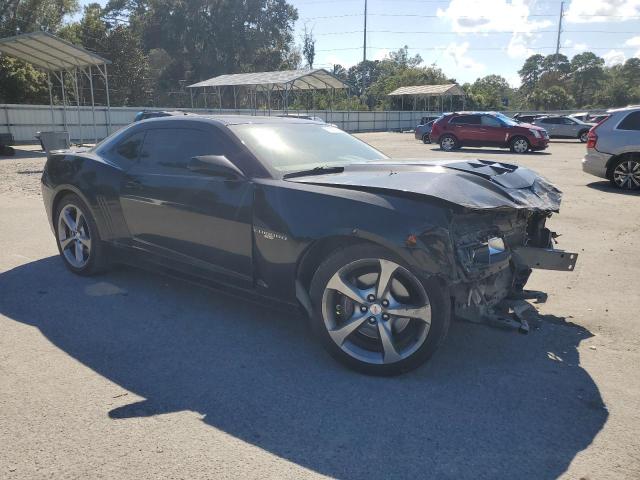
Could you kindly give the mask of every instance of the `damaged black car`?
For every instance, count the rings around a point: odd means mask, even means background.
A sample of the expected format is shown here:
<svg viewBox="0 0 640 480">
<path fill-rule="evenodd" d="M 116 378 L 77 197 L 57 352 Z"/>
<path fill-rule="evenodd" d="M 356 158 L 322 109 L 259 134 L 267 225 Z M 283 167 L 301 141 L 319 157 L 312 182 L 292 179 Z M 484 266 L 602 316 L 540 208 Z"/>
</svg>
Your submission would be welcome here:
<svg viewBox="0 0 640 480">
<path fill-rule="evenodd" d="M 577 255 L 554 249 L 555 235 L 544 223 L 560 207 L 561 193 L 547 181 L 524 167 L 478 160 L 456 161 L 392 160 L 365 143 L 331 125 L 298 119 L 239 116 L 194 116 L 148 119 L 120 130 L 88 151 L 56 151 L 49 156 L 42 178 L 43 199 L 60 254 L 68 269 L 79 275 L 93 275 L 116 263 L 139 265 L 264 302 L 304 311 L 323 346 L 340 362 L 368 374 L 394 375 L 422 365 L 444 340 L 452 317 L 527 330 L 526 320 L 518 314 L 529 292 L 524 289 L 533 267 L 572 271 Z"/>
</svg>

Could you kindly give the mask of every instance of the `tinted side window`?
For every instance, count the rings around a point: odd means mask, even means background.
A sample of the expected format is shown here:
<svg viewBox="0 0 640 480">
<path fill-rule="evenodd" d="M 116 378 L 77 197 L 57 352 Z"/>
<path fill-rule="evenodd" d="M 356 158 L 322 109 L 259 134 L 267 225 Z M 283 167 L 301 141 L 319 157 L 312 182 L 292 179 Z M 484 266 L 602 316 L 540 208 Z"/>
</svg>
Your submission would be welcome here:
<svg viewBox="0 0 640 480">
<path fill-rule="evenodd" d="M 574 125 L 577 123 L 572 120 L 573 119 L 565 118 L 561 118 L 561 124 L 570 125 Z"/>
<path fill-rule="evenodd" d="M 640 131 L 640 111 L 636 111 L 631 113 L 626 116 L 618 126 L 618 129 L 623 130 L 631 130 Z"/>
<path fill-rule="evenodd" d="M 141 163 L 146 166 L 164 169 L 185 169 L 191 158 L 195 156 L 211 154 L 222 154 L 219 148 L 216 148 L 210 134 L 204 131 L 184 128 L 160 128 L 147 131 L 141 155 Z"/>
<path fill-rule="evenodd" d="M 497 119 L 491 116 L 485 115 L 484 114 L 481 118 L 481 123 L 483 126 L 496 127 L 502 127 L 502 123 Z"/>
<path fill-rule="evenodd" d="M 109 153 L 109 157 L 116 161 L 119 160 L 127 162 L 136 161 L 140 153 L 144 136 L 144 132 L 140 132 L 130 136 L 119 142 L 110 149 Z"/>
<path fill-rule="evenodd" d="M 465 124 L 478 125 L 481 123 L 480 120 L 480 116 L 478 115 L 459 115 L 461 116 L 454 117 L 450 122 L 450 123 L 459 124 Z"/>
</svg>

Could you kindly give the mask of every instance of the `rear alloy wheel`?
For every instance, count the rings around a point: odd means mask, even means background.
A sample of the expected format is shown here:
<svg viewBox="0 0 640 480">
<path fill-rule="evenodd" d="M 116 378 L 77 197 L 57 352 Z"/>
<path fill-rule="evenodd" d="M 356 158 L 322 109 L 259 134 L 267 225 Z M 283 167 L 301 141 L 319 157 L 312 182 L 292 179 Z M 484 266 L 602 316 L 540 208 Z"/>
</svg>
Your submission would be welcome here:
<svg viewBox="0 0 640 480">
<path fill-rule="evenodd" d="M 442 340 L 448 326 L 448 317 L 444 320 L 443 315 L 448 315 L 441 289 L 433 282 L 421 282 L 411 271 L 390 258 L 383 249 L 373 246 L 360 246 L 340 250 L 321 265 L 313 279 L 311 291 L 315 311 L 313 321 L 314 329 L 329 352 L 338 360 L 350 367 L 368 374 L 381 375 L 395 375 L 415 368 L 427 360 Z"/>
<path fill-rule="evenodd" d="M 578 137 L 581 143 L 586 143 L 588 140 L 588 130 L 584 130 L 586 131 L 581 132 Z"/>
<path fill-rule="evenodd" d="M 445 135 L 441 137 L 440 142 L 440 146 L 442 150 L 447 151 L 452 151 L 456 149 L 457 147 L 457 140 L 451 135 Z"/>
<path fill-rule="evenodd" d="M 515 137 L 511 142 L 510 147 L 511 151 L 515 153 L 522 154 L 527 152 L 530 148 L 529 143 L 524 137 Z"/>
<path fill-rule="evenodd" d="M 75 194 L 69 194 L 60 201 L 56 211 L 56 237 L 58 249 L 66 265 L 72 272 L 82 275 L 91 275 L 99 272 L 104 269 L 105 258 L 103 246 L 93 219 L 88 208 L 82 200 Z"/>
<path fill-rule="evenodd" d="M 640 189 L 640 160 L 636 159 L 623 159 L 617 163 L 613 170 L 611 180 L 616 187 L 629 190 L 636 190 Z"/>
</svg>

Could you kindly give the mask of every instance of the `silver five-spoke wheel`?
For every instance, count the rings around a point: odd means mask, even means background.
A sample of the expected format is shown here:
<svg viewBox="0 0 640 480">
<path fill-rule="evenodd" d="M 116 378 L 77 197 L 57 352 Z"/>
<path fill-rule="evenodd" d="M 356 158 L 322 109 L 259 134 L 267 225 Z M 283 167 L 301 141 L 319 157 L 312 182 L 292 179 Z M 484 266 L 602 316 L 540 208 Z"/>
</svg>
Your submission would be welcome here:
<svg viewBox="0 0 640 480">
<path fill-rule="evenodd" d="M 640 161 L 636 160 L 624 160 L 615 167 L 612 178 L 616 186 L 623 189 L 635 190 L 640 188 Z"/>
<path fill-rule="evenodd" d="M 322 299 L 322 315 L 327 330 L 332 340 L 343 352 L 360 361 L 369 364 L 388 364 L 398 362 L 410 356 L 424 344 L 431 326 L 431 306 L 424 288 L 419 280 L 408 270 L 392 261 L 381 259 L 363 259 L 354 261 L 340 268 L 328 281 Z"/>
<path fill-rule="evenodd" d="M 60 210 L 58 218 L 58 225 L 57 232 L 60 249 L 68 263 L 75 268 L 80 269 L 86 266 L 91 254 L 91 248 L 92 244 L 91 239 L 90 230 L 85 216 L 78 206 L 72 204 L 68 204 Z"/>
</svg>

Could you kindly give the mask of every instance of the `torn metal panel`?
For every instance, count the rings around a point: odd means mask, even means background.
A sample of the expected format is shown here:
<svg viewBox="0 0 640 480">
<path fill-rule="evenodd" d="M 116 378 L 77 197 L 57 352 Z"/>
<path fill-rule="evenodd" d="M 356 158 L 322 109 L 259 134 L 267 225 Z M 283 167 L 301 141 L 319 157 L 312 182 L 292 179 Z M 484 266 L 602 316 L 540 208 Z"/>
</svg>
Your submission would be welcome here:
<svg viewBox="0 0 640 480">
<path fill-rule="evenodd" d="M 578 254 L 559 250 L 525 247 L 521 247 L 513 251 L 515 261 L 520 264 L 525 265 L 531 268 L 540 269 L 564 271 L 573 271 L 577 261 Z"/>
</svg>

